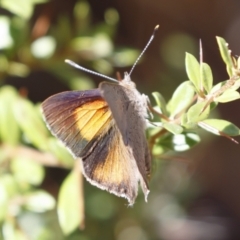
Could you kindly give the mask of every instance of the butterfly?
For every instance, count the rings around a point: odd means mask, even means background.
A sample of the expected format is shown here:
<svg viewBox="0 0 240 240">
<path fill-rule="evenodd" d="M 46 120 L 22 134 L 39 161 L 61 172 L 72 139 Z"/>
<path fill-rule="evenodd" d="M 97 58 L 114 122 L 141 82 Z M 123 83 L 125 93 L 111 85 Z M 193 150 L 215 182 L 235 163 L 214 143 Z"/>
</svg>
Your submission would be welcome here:
<svg viewBox="0 0 240 240">
<path fill-rule="evenodd" d="M 80 159 L 82 166 L 82 171 L 87 180 L 93 185 L 116 195 L 128 199 L 129 205 L 133 205 L 137 196 L 139 181 L 146 200 L 149 193 L 148 179 L 150 174 L 151 163 L 151 159 L 145 134 L 146 124 L 146 119 L 148 115 L 148 98 L 144 94 L 140 94 L 136 88 L 135 84 L 130 80 L 130 74 L 125 73 L 124 79 L 118 81 L 114 79 L 115 83 L 102 81 L 97 89 L 82 91 L 70 91 L 59 93 L 48 98 L 42 104 L 42 112 L 46 123 L 52 134 L 62 141 L 76 159 Z M 83 68 L 68 60 L 68 63 L 85 71 L 90 71 Z"/>
</svg>

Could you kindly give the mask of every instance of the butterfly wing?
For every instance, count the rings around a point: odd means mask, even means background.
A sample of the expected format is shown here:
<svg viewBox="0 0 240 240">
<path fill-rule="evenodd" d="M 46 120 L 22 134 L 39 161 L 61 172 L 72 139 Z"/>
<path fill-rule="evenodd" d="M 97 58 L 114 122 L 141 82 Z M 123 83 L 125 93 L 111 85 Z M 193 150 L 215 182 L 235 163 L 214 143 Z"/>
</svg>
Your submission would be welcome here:
<svg viewBox="0 0 240 240">
<path fill-rule="evenodd" d="M 121 84 L 114 84 L 106 82 L 101 82 L 100 87 L 101 91 L 104 98 L 107 102 L 118 127 L 123 137 L 124 142 L 125 146 L 131 147 L 132 152 L 140 173 L 142 174 L 140 179 L 142 188 L 145 195 L 145 199 L 147 199 L 148 191 L 148 178 L 150 171 L 151 160 L 145 134 L 145 122 L 146 104 L 144 99 L 141 94 L 137 91 L 133 85 L 129 86 L 124 86 L 125 83 Z"/>
<path fill-rule="evenodd" d="M 130 204 L 133 204 L 137 195 L 139 177 L 139 172 L 130 147 L 125 145 L 121 134 L 114 120 L 107 104 L 101 95 L 99 89 L 84 91 L 72 91 L 60 93 L 52 96 L 43 102 L 42 107 L 44 118 L 51 132 L 65 144 L 75 158 L 81 158 L 82 162 L 83 172 L 87 179 L 94 185 L 100 188 L 115 194 L 115 195 L 127 198 Z"/>
</svg>

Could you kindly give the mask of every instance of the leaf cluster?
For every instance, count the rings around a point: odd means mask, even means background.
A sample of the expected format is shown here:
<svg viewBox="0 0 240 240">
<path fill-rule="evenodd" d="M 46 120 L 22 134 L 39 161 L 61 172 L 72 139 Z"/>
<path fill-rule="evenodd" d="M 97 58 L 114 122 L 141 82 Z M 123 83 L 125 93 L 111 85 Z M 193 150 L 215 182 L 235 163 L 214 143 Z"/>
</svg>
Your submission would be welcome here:
<svg viewBox="0 0 240 240">
<path fill-rule="evenodd" d="M 216 135 L 224 136 L 236 143 L 239 143 L 232 137 L 240 134 L 239 128 L 231 122 L 221 119 L 212 118 L 211 114 L 219 103 L 227 103 L 239 99 L 240 95 L 238 91 L 240 84 L 239 72 L 240 66 L 240 58 L 237 59 L 231 55 L 231 51 L 228 49 L 228 45 L 223 38 L 217 36 L 217 41 L 223 61 L 225 62 L 229 79 L 218 83 L 214 86 L 212 72 L 210 66 L 203 61 L 202 47 L 200 43 L 200 62 L 190 53 L 186 53 L 185 62 L 186 70 L 189 80 L 183 82 L 174 92 L 171 99 L 167 103 L 160 93 L 154 91 L 153 96 L 156 102 L 156 106 L 152 110 L 157 119 L 152 126 L 149 127 L 150 143 L 153 154 L 157 155 L 165 153 L 167 150 L 182 151 L 189 149 L 199 142 L 200 138 L 197 132 L 199 128 L 203 129 Z"/>
</svg>

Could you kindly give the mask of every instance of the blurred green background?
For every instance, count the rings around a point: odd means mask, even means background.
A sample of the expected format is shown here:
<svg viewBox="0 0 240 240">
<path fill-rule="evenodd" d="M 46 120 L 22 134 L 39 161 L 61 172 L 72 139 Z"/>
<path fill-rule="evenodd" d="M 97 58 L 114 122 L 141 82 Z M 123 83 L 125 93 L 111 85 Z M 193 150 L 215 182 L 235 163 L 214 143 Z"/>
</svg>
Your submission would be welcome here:
<svg viewBox="0 0 240 240">
<path fill-rule="evenodd" d="M 169 239 L 178 240 L 211 239 L 240 239 L 240 191 L 239 187 L 240 173 L 239 146 L 223 138 L 202 134 L 202 142 L 190 151 L 171 155 L 172 160 L 154 159 L 148 204 L 144 202 L 144 198 L 141 191 L 133 207 L 128 207 L 126 201 L 90 185 L 84 180 L 77 174 L 78 166 L 56 139 L 51 136 L 41 118 L 40 103 L 52 94 L 71 89 L 85 90 L 96 87 L 103 79 L 77 70 L 64 63 L 64 59 L 70 59 L 85 67 L 112 77 L 129 70 L 148 40 L 155 26 L 161 24 L 153 42 L 135 69 L 131 77 L 136 82 L 139 91 L 149 95 L 154 91 L 158 91 L 168 100 L 176 87 L 187 78 L 184 64 L 185 52 L 189 52 L 198 58 L 199 38 L 203 42 L 204 60 L 212 67 L 215 83 L 227 79 L 225 67 L 222 62 L 216 42 L 215 36 L 220 36 L 226 39 L 235 55 L 239 53 L 240 25 L 239 11 L 240 2 L 232 0 L 165 1 L 161 0 L 137 1 L 104 0 L 100 1 L 28 0 L 0 0 L 0 134 L 1 138 L 0 153 L 0 239 L 73 240 L 142 240 Z M 217 114 L 239 126 L 240 121 L 239 102 L 235 101 L 226 105 L 221 105 Z"/>
</svg>

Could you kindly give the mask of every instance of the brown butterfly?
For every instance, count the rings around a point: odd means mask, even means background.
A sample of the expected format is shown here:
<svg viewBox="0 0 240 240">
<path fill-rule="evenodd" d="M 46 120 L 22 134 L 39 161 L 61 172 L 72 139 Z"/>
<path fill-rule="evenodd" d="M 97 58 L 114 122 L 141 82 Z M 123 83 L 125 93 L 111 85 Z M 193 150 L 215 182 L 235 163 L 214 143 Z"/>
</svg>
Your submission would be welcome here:
<svg viewBox="0 0 240 240">
<path fill-rule="evenodd" d="M 98 187 L 116 195 L 127 199 L 130 205 L 134 204 L 138 189 L 138 182 L 140 182 L 146 201 L 149 192 L 148 181 L 148 177 L 150 173 L 151 158 L 149 152 L 145 134 L 147 111 L 147 97 L 139 93 L 130 78 L 126 73 L 124 79 L 115 83 L 104 82 L 100 83 L 99 88 L 85 91 L 68 91 L 57 94 L 50 97 L 42 103 L 43 115 L 46 123 L 53 135 L 60 139 L 70 151 L 75 158 L 79 158 L 82 163 L 82 171 L 88 181 L 92 184 Z M 68 60 L 66 61 L 70 64 L 76 66 L 76 64 Z M 77 67 L 86 70 L 78 65 Z"/>
</svg>

